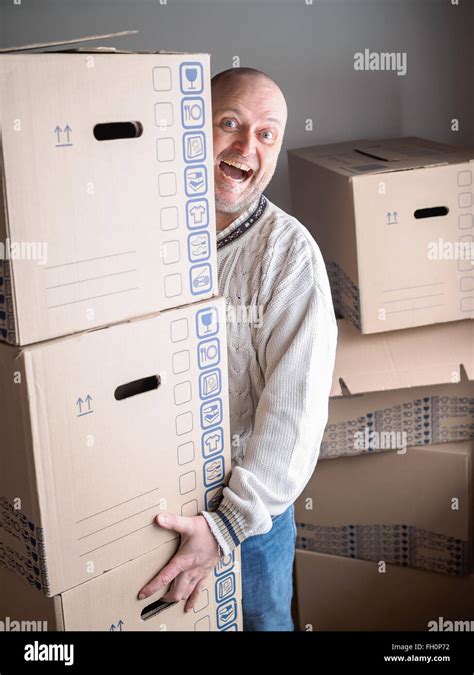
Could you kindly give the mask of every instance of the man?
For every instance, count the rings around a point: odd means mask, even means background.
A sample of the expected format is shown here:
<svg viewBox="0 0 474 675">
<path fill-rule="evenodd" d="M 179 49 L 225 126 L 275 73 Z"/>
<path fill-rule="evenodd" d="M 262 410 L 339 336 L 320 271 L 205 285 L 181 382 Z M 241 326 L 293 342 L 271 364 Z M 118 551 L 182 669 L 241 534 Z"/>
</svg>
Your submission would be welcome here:
<svg viewBox="0 0 474 675">
<path fill-rule="evenodd" d="M 296 534 L 293 504 L 314 471 L 325 426 L 334 364 L 337 330 L 327 275 L 320 250 L 303 225 L 270 202 L 263 194 L 274 173 L 287 119 L 287 106 L 281 90 L 271 78 L 256 69 L 242 68 L 226 70 L 212 78 L 213 130 L 219 290 L 231 308 L 246 307 L 254 322 L 228 321 L 229 388 L 233 470 L 218 510 L 191 517 L 159 514 L 157 524 L 181 533 L 181 545 L 176 555 L 138 595 L 145 598 L 171 582 L 170 588 L 163 599 L 169 601 L 186 600 L 185 609 L 190 612 L 195 603 L 202 583 L 221 557 L 241 545 L 244 630 L 294 630 L 291 617 L 292 575 Z"/>
</svg>

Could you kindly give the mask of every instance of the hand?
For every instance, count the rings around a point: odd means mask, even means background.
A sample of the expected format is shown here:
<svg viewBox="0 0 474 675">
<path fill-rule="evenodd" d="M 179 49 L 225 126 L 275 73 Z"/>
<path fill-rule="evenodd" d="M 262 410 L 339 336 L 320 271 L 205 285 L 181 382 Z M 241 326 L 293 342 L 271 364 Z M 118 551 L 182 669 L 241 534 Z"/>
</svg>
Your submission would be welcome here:
<svg viewBox="0 0 474 675">
<path fill-rule="evenodd" d="M 219 561 L 218 544 L 205 519 L 202 515 L 187 517 L 168 514 L 159 514 L 155 520 L 161 527 L 178 532 L 182 536 L 179 549 L 169 563 L 148 583 L 139 592 L 138 598 L 143 599 L 155 593 L 162 587 L 172 584 L 169 590 L 161 599 L 167 602 L 186 600 L 185 611 L 190 612 L 197 601 L 200 592 L 204 586 L 205 579 Z"/>
</svg>

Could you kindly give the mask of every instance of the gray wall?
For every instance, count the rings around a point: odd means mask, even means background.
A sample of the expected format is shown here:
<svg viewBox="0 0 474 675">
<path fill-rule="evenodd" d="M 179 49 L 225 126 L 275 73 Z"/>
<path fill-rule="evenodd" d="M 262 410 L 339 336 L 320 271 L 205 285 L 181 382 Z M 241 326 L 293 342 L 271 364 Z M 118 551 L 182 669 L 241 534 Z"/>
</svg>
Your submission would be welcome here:
<svg viewBox="0 0 474 675">
<path fill-rule="evenodd" d="M 269 73 L 282 87 L 289 105 L 289 120 L 278 168 L 266 194 L 285 210 L 290 210 L 286 149 L 346 139 L 415 135 L 455 144 L 474 146 L 473 64 L 474 4 L 473 0 L 459 0 L 459 6 L 453 6 L 450 0 L 315 0 L 308 5 L 309 0 L 167 0 L 166 6 L 158 0 L 24 0 L 17 6 L 13 0 L 0 0 L 0 47 L 137 28 L 141 33 L 110 43 L 125 49 L 210 52 L 213 74 L 232 66 L 234 56 L 240 56 L 240 65 L 256 67 Z M 390 71 L 358 72 L 353 69 L 354 53 L 366 49 L 379 52 L 406 52 L 408 69 L 404 77 Z M 460 131 L 451 132 L 451 118 L 459 119 Z M 313 131 L 307 131 L 304 124 L 309 117 L 313 120 Z"/>
</svg>

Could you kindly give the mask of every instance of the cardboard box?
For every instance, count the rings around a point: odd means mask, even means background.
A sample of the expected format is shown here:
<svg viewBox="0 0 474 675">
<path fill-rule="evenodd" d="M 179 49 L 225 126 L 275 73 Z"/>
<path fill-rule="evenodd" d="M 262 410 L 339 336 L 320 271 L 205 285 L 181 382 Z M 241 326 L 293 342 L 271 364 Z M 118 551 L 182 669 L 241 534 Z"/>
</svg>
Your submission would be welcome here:
<svg viewBox="0 0 474 675">
<path fill-rule="evenodd" d="M 20 51 L 0 54 L 0 128 L 2 139 L 0 166 L 0 338 L 12 344 L 28 344 L 183 305 L 217 295 L 211 98 L 210 91 L 210 58 L 208 54 L 148 53 L 118 52 L 89 48 L 85 51 L 30 53 Z"/>
<path fill-rule="evenodd" d="M 216 506 L 231 468 L 228 422 L 227 363 L 224 299 L 218 298 L 100 329 L 21 348 L 0 344 L 0 426 L 3 446 L 0 455 L 0 560 L 51 596 L 69 589 L 168 541 L 175 534 L 161 529 L 153 520 L 161 510 L 189 516 Z"/>
<path fill-rule="evenodd" d="M 324 553 L 418 568 L 459 576 L 474 571 L 473 559 L 474 479 L 473 456 L 474 442 L 468 441 L 408 449 L 405 455 L 389 452 L 372 456 L 348 457 L 319 463 L 314 474 L 296 503 L 295 519 L 298 531 L 297 547 Z"/>
<path fill-rule="evenodd" d="M 363 333 L 375 333 L 474 317 L 473 169 L 474 151 L 432 142 L 417 137 L 371 141 L 366 139 L 297 149 L 288 151 L 293 213 L 314 235 L 327 264 L 336 311 L 348 319 Z"/>
<path fill-rule="evenodd" d="M 361 630 L 368 631 L 422 631 L 435 630 L 431 621 L 439 624 L 439 618 L 454 621 L 474 621 L 474 575 L 459 578 L 416 570 L 387 565 L 384 574 L 376 563 L 301 551 L 296 552 L 296 582 L 300 630 L 335 631 Z"/>
<path fill-rule="evenodd" d="M 338 320 L 338 343 L 327 425 L 321 446 L 320 458 L 329 458 L 395 449 L 402 451 L 407 447 L 457 441 L 474 438 L 474 325 L 470 320 L 371 335 L 362 335 L 346 320 Z"/>
<path fill-rule="evenodd" d="M 157 574 L 173 555 L 180 539 L 176 538 L 154 550 L 53 598 L 48 598 L 0 566 L 0 630 L 99 631 L 241 631 L 242 620 L 241 605 L 241 584 L 239 548 L 221 561 L 209 577 L 196 605 L 192 612 L 184 613 L 184 601 L 172 604 L 160 603 L 160 599 L 166 592 L 168 587 L 162 589 L 149 598 L 139 601 L 137 597 L 140 588 Z"/>
</svg>

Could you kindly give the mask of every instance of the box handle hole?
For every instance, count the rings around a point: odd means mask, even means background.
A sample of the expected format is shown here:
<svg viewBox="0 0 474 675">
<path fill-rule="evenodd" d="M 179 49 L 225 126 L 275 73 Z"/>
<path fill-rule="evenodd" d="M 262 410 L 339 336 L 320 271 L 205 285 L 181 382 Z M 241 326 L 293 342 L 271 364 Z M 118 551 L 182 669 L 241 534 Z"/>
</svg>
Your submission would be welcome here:
<svg viewBox="0 0 474 675">
<path fill-rule="evenodd" d="M 113 122 L 96 124 L 93 129 L 94 137 L 99 141 L 114 140 L 128 138 L 137 138 L 141 136 L 143 132 L 143 127 L 141 123 L 137 121 L 130 121 L 126 122 Z"/>
<path fill-rule="evenodd" d="M 117 387 L 114 394 L 116 400 L 122 400 L 157 389 L 161 384 L 161 378 L 155 375 L 126 383 Z"/>
<path fill-rule="evenodd" d="M 433 207 L 420 209 L 415 210 L 414 215 L 415 219 L 431 218 L 434 217 L 445 216 L 449 213 L 449 209 L 444 206 Z"/>
<path fill-rule="evenodd" d="M 162 612 L 172 605 L 176 604 L 176 602 L 168 602 L 161 600 L 157 600 L 150 604 L 145 607 L 141 612 L 141 619 L 145 621 L 150 619 Z"/>
</svg>

